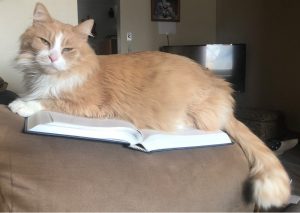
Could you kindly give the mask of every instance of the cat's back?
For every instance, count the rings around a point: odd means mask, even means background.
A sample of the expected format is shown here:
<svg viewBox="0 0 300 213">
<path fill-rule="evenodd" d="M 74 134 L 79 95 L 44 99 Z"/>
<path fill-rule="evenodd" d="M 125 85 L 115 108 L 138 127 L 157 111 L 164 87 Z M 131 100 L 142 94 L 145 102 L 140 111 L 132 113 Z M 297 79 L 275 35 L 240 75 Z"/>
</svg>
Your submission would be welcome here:
<svg viewBox="0 0 300 213">
<path fill-rule="evenodd" d="M 197 64 L 191 60 L 185 57 L 174 54 L 161 52 L 157 51 L 146 51 L 144 52 L 138 52 L 123 54 L 105 55 L 99 56 L 99 60 L 101 65 L 104 66 L 112 65 L 112 67 L 117 66 L 125 67 L 128 66 L 144 67 L 163 66 L 172 66 L 184 64 L 185 66 L 188 65 L 192 66 L 191 65 L 195 66 Z"/>
<path fill-rule="evenodd" d="M 147 76 L 160 76 L 167 75 L 170 77 L 173 75 L 187 75 L 191 77 L 197 77 L 205 78 L 211 76 L 210 72 L 197 63 L 190 59 L 179 55 L 167 53 L 156 51 L 146 51 L 144 52 L 139 52 L 124 54 L 107 55 L 103 55 L 98 57 L 101 69 L 105 71 L 105 73 L 124 75 L 128 77 L 132 76 L 145 78 Z"/>
<path fill-rule="evenodd" d="M 107 76 L 107 79 L 120 79 L 129 83 L 138 82 L 148 83 L 150 82 L 154 83 L 171 82 L 179 84 L 186 84 L 187 81 L 191 85 L 198 85 L 200 84 L 205 87 L 211 86 L 215 83 L 219 84 L 219 83 L 223 84 L 221 79 L 215 76 L 213 73 L 194 61 L 186 57 L 174 54 L 155 51 L 147 51 L 143 52 L 138 52 L 125 54 L 103 55 L 98 57 L 100 68 L 102 70 L 101 75 Z"/>
</svg>

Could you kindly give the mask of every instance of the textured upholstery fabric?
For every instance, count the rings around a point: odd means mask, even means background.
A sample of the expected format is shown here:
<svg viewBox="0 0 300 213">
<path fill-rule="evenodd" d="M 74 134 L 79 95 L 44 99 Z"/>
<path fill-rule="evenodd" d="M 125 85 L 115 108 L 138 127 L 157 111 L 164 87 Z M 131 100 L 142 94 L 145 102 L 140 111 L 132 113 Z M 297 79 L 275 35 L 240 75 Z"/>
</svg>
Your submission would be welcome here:
<svg viewBox="0 0 300 213">
<path fill-rule="evenodd" d="M 24 119 L 10 112 L 3 104 L 0 108 L 0 210 L 5 211 L 137 211 L 253 211 L 253 205 L 246 205 L 243 200 L 242 191 L 242 186 L 248 174 L 248 164 L 243 153 L 238 145 L 172 151 L 147 154 L 125 148 L 119 145 L 63 138 L 24 134 L 23 131 Z"/>
</svg>

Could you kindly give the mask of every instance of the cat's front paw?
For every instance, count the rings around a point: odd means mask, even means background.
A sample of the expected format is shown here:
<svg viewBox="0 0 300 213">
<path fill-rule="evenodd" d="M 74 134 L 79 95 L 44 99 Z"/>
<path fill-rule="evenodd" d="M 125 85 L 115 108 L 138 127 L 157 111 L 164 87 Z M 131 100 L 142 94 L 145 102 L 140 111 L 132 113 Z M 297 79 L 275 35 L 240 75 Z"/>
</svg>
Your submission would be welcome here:
<svg viewBox="0 0 300 213">
<path fill-rule="evenodd" d="M 42 110 L 43 108 L 39 101 L 28 101 L 26 102 L 20 99 L 16 99 L 16 100 L 9 104 L 8 106 L 12 112 L 16 113 L 21 116 L 24 117 L 28 117 L 32 115 L 38 111 Z"/>
</svg>

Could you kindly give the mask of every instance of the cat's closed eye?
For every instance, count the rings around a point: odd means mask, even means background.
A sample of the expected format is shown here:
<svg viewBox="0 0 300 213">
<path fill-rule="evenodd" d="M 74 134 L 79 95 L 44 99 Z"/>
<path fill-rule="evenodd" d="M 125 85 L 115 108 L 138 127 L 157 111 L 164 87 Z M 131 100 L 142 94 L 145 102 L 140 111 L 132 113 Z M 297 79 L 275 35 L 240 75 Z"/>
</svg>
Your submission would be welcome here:
<svg viewBox="0 0 300 213">
<path fill-rule="evenodd" d="M 41 42 L 45 45 L 49 47 L 50 47 L 50 42 L 47 40 L 41 37 L 40 38 Z"/>
<path fill-rule="evenodd" d="M 62 53 L 71 52 L 73 49 L 74 48 L 63 48 Z"/>
</svg>

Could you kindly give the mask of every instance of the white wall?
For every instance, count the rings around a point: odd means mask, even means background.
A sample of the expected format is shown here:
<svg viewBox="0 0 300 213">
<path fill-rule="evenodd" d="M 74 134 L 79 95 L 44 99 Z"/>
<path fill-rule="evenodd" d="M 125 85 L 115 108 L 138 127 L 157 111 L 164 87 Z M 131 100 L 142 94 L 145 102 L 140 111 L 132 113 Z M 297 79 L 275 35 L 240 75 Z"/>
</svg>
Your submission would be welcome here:
<svg viewBox="0 0 300 213">
<path fill-rule="evenodd" d="M 133 51 L 153 50 L 157 49 L 158 45 L 158 32 L 156 28 L 156 22 L 151 22 L 150 9 L 151 7 L 150 0 L 120 0 L 120 27 L 118 44 L 120 53 L 126 53 L 128 49 L 128 45 L 126 39 L 126 32 L 133 32 L 133 40 L 131 43 L 131 47 Z"/>
<path fill-rule="evenodd" d="M 133 32 L 133 40 L 131 43 L 131 51 L 158 50 L 159 47 L 167 44 L 165 36 L 158 34 L 158 23 L 151 21 L 151 0 L 120 0 L 120 23 L 119 52 L 124 53 L 128 52 L 128 44 L 126 40 L 126 32 Z M 181 19 L 179 23 L 177 23 L 177 33 L 174 35 L 170 35 L 170 45 L 199 44 L 215 42 L 216 38 L 216 0 L 181 0 Z"/>
<path fill-rule="evenodd" d="M 18 93 L 22 92 L 22 75 L 16 71 L 13 67 L 13 61 L 17 53 L 19 46 L 19 38 L 26 28 L 30 26 L 32 22 L 32 16 L 35 4 L 37 0 L 0 0 L 0 30 L 1 28 L 0 37 L 0 75 L 4 80 L 8 82 L 8 89 Z M 78 23 L 77 12 L 77 0 L 39 0 L 46 5 L 50 13 L 54 17 L 59 20 L 73 25 Z"/>
</svg>

